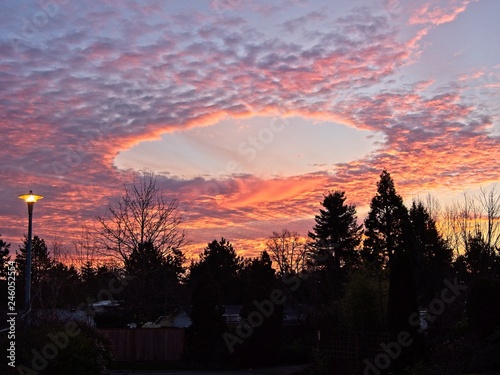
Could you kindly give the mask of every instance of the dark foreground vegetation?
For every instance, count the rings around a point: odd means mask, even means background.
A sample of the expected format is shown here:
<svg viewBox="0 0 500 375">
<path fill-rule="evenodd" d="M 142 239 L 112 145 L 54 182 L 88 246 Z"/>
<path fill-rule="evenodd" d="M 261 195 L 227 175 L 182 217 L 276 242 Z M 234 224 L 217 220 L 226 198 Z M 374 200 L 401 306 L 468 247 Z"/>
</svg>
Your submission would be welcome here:
<svg viewBox="0 0 500 375">
<path fill-rule="evenodd" d="M 81 238 L 73 243 L 77 258 L 62 259 L 60 244 L 47 245 L 43 238 L 33 237 L 31 311 L 23 318 L 26 269 L 26 244 L 16 251 L 15 263 L 10 262 L 10 245 L 0 239 L 0 278 L 2 298 L 3 322 L 7 322 L 7 274 L 15 266 L 17 320 L 15 342 L 15 368 L 3 363 L 0 373 L 31 374 L 106 374 L 112 366 L 117 366 L 115 348 L 100 328 L 153 327 L 183 327 L 185 334 L 181 359 L 173 363 L 157 362 L 126 364 L 133 367 L 227 369 L 302 363 L 310 364 L 304 372 L 310 374 L 475 374 L 500 372 L 500 197 L 494 189 L 441 210 L 435 200 L 414 201 L 408 209 L 396 191 L 393 179 L 387 171 L 382 171 L 365 223 L 359 225 L 355 206 L 347 203 L 345 191 L 332 191 L 324 197 L 313 227 L 306 237 L 285 229 L 275 232 L 267 239 L 267 249 L 255 258 L 241 258 L 225 238 L 208 243 L 198 259 L 187 266 L 183 249 L 187 244 L 176 200 L 166 200 L 153 175 L 127 187 L 123 199 L 109 206 L 105 215 L 98 217 L 94 228 L 84 228 Z M 2 353 L 8 353 L 11 341 L 8 328 L 0 336 Z"/>
</svg>

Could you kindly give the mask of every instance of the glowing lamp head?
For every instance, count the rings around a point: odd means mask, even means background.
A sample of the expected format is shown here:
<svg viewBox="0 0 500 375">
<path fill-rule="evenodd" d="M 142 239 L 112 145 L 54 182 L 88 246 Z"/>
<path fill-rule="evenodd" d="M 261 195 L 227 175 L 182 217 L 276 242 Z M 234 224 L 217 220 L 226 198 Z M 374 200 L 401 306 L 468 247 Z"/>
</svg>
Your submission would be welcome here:
<svg viewBox="0 0 500 375">
<path fill-rule="evenodd" d="M 19 198 L 24 200 L 28 203 L 33 203 L 37 202 L 37 200 L 43 199 L 43 196 L 35 194 L 34 195 L 31 189 L 28 194 L 25 194 L 19 195 Z"/>
</svg>

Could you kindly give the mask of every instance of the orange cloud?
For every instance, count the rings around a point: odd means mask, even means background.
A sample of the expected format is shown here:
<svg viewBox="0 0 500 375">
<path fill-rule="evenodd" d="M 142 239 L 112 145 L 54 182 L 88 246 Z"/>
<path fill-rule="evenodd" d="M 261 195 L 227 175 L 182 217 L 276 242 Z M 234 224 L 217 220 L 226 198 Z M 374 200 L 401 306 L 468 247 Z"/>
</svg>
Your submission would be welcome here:
<svg viewBox="0 0 500 375">
<path fill-rule="evenodd" d="M 219 14 L 167 13 L 152 26 L 150 12 L 161 15 L 165 10 L 160 3 L 142 10 L 117 1 L 112 10 L 76 3 L 60 24 L 53 23 L 54 32 L 44 34 L 43 47 L 22 46 L 15 52 L 8 40 L 0 38 L 3 76 L 0 91 L 0 127 L 2 134 L 0 157 L 2 238 L 15 243 L 25 234 L 26 208 L 16 197 L 30 188 L 46 196 L 35 208 L 35 233 L 50 239 L 56 235 L 70 243 L 82 224 L 90 221 L 123 192 L 123 183 L 132 181 L 138 172 L 118 170 L 112 164 L 117 153 L 146 140 L 155 140 L 165 133 L 214 124 L 223 119 L 261 115 L 300 116 L 339 123 L 380 134 L 376 151 L 358 160 L 319 167 L 316 174 L 265 179 L 255 176 L 228 175 L 223 178 L 208 175 L 187 179 L 162 176 L 162 187 L 179 199 L 186 210 L 186 228 L 195 245 L 203 247 L 214 238 L 227 237 L 249 254 L 255 255 L 264 237 L 287 226 L 304 234 L 310 229 L 323 194 L 329 190 L 346 190 L 349 201 L 365 210 L 375 191 L 381 168 L 387 168 L 394 176 L 399 192 L 406 196 L 436 189 L 458 190 L 499 180 L 499 138 L 494 132 L 496 109 L 469 102 L 455 82 L 437 82 L 424 73 L 412 82 L 401 69 L 419 61 L 423 50 L 421 42 L 435 26 L 456 20 L 471 1 L 446 1 L 423 5 L 409 19 L 410 27 L 392 24 L 392 19 L 366 9 L 350 11 L 340 16 L 330 8 L 305 17 L 287 16 L 286 9 L 298 4 L 284 1 L 272 11 L 291 22 L 278 25 L 280 33 L 272 33 L 255 25 L 241 13 L 238 19 L 223 12 L 248 7 L 247 2 L 233 2 Z M 456 74 L 460 84 L 491 76 L 489 69 L 482 66 Z M 482 83 L 494 92 L 497 80 L 492 78 Z M 115 31 L 105 39 L 98 32 L 112 26 Z M 25 16 L 17 12 L 11 20 Z M 284 28 L 294 35 L 281 33 Z M 62 57 L 55 64 L 53 56 Z M 131 12 L 135 19 L 124 17 Z"/>
<path fill-rule="evenodd" d="M 243 180 L 238 180 L 238 189 L 236 193 L 222 199 L 220 203 L 223 206 L 231 209 L 235 208 L 254 207 L 264 204 L 269 204 L 289 200 L 301 199 L 304 195 L 308 195 L 312 191 L 324 186 L 326 178 L 310 178 L 296 177 L 298 178 L 263 180 L 253 180 L 249 181 Z"/>
</svg>

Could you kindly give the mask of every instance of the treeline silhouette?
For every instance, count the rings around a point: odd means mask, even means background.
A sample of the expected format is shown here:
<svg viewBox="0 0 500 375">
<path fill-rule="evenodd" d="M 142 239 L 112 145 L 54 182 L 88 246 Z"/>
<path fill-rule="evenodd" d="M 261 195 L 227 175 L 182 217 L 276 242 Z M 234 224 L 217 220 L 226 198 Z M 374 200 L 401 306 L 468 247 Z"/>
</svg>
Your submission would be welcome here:
<svg viewBox="0 0 500 375">
<path fill-rule="evenodd" d="M 310 362 L 310 373 L 356 373 L 437 374 L 500 370 L 500 199 L 495 190 L 483 192 L 476 202 L 466 196 L 464 205 L 443 211 L 438 221 L 436 200 L 414 201 L 409 208 L 405 206 L 390 174 L 383 170 L 364 223 L 359 225 L 355 204 L 348 204 L 345 191 L 332 191 L 325 195 L 311 231 L 305 237 L 285 229 L 271 233 L 265 250 L 256 258 L 239 257 L 232 244 L 223 238 L 209 242 L 199 257 L 188 265 L 183 250 L 187 237 L 181 228 L 182 217 L 176 200 L 166 200 L 155 176 L 147 176 L 127 187 L 121 201 L 109 206 L 106 214 L 97 218 L 96 225 L 76 247 L 86 250 L 86 259 L 79 267 L 56 259 L 43 239 L 34 236 L 32 247 L 32 311 L 62 308 L 92 309 L 94 302 L 108 299 L 114 301 L 108 313 L 93 313 L 97 327 L 125 327 L 133 323 L 139 327 L 181 306 L 189 313 L 192 324 L 187 330 L 185 362 L 205 366 L 258 366 L 285 363 Z M 368 332 L 387 332 L 390 341 L 379 346 L 379 356 L 347 361 L 325 344 L 345 334 L 356 334 L 358 339 Z M 26 240 L 16 253 L 17 296 L 24 296 L 26 260 Z M 0 260 L 3 301 L 7 301 L 5 281 L 11 246 L 0 239 Z M 228 306 L 237 306 L 240 319 L 234 324 L 227 324 Z M 286 311 L 297 319 L 295 328 L 285 327 Z M 24 309 L 22 298 L 17 299 L 17 308 Z M 481 207 L 486 215 L 478 215 Z M 115 260 L 107 264 L 102 259 Z"/>
</svg>

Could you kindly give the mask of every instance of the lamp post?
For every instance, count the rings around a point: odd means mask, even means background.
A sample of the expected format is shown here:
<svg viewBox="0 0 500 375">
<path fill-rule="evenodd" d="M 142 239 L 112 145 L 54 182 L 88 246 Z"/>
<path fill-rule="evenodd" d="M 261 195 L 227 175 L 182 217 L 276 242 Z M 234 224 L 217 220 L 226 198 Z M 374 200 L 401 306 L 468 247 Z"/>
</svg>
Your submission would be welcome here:
<svg viewBox="0 0 500 375">
<path fill-rule="evenodd" d="M 30 311 L 31 293 L 31 258 L 32 236 L 32 219 L 33 209 L 34 203 L 38 200 L 43 198 L 43 196 L 35 194 L 34 195 L 31 189 L 28 194 L 19 195 L 19 198 L 25 200 L 28 206 L 28 236 L 27 240 L 26 273 L 26 278 L 25 301 L 25 307 L 26 311 Z"/>
</svg>

